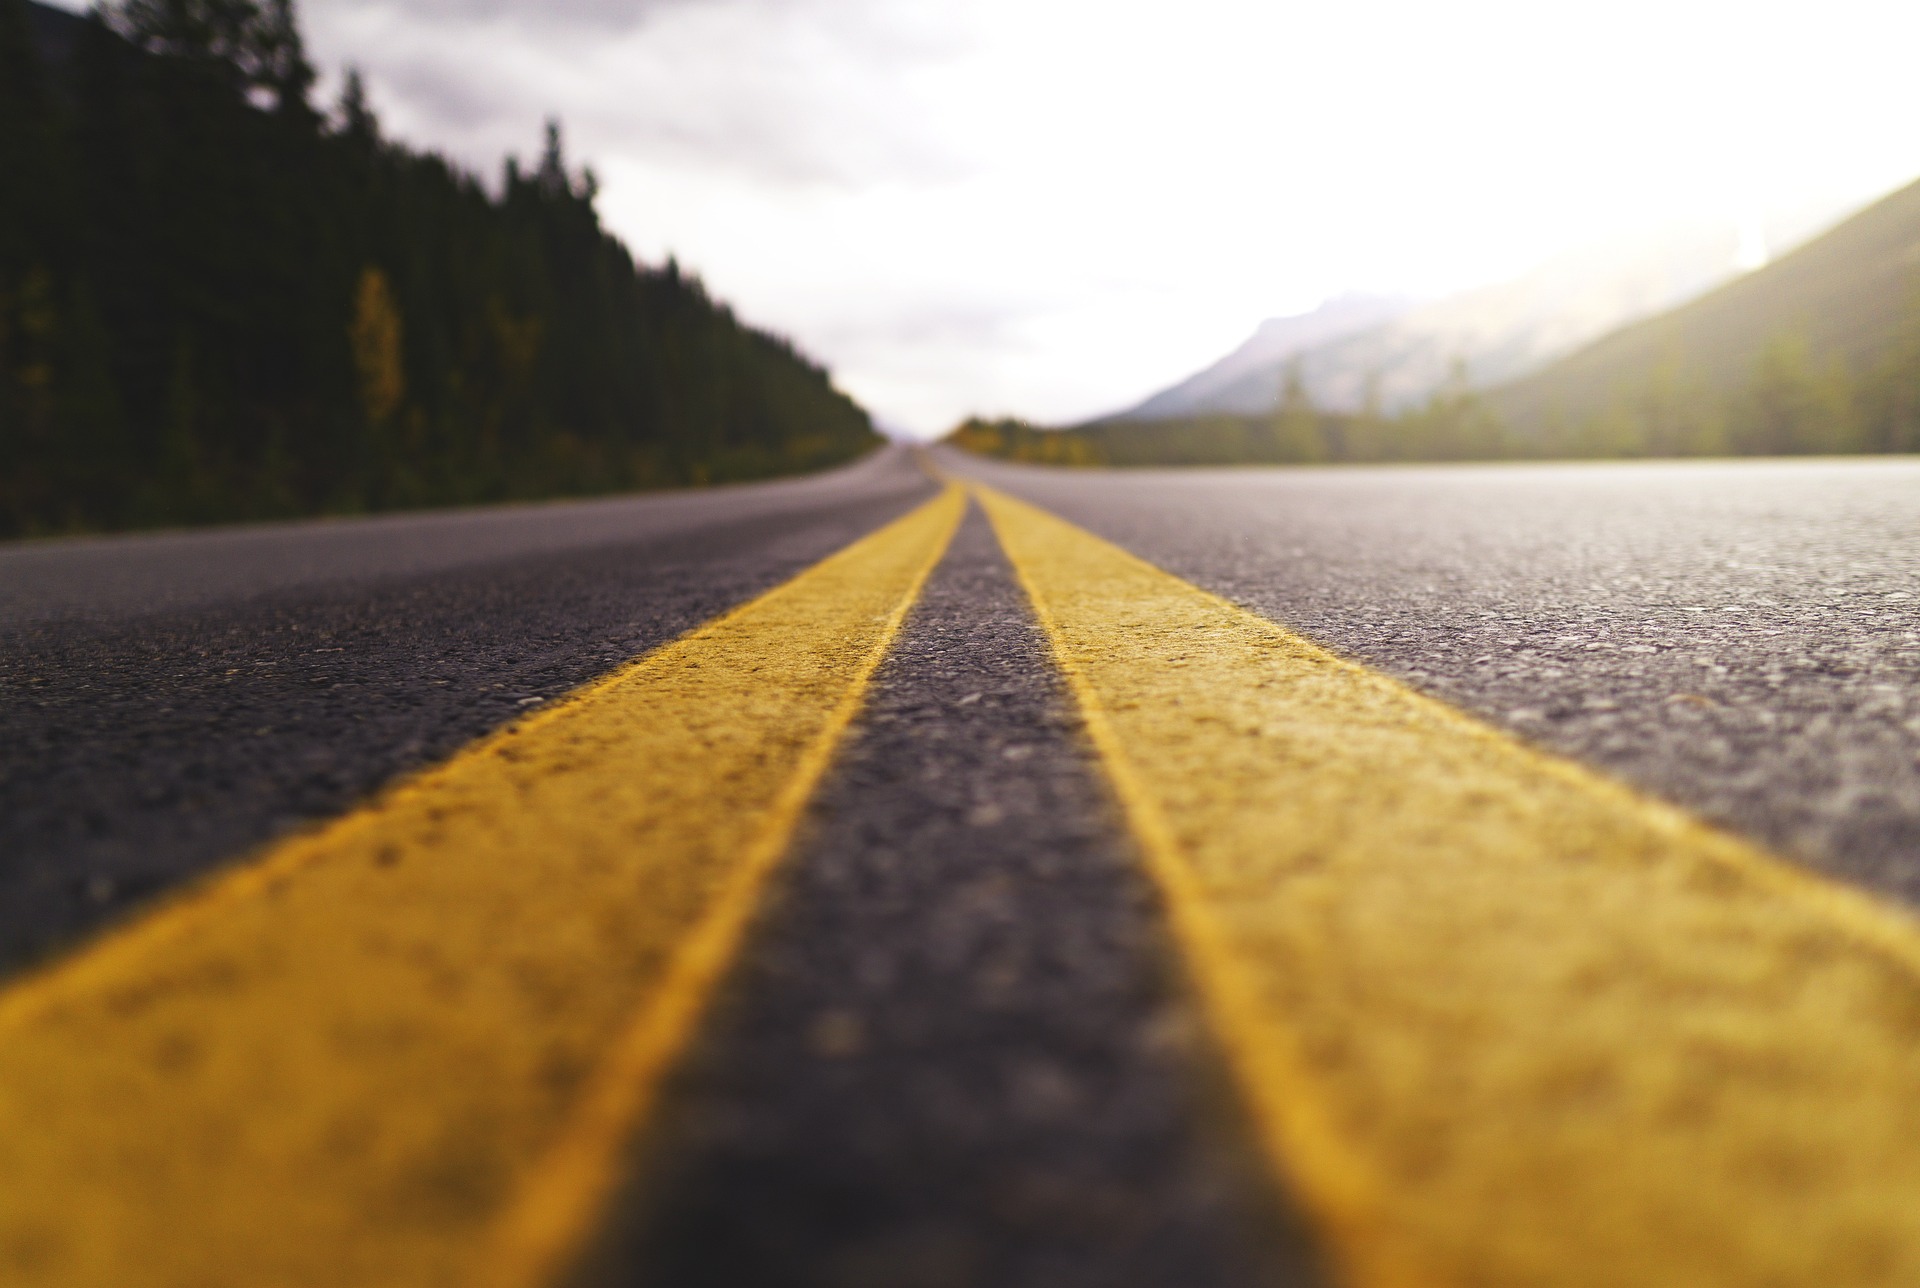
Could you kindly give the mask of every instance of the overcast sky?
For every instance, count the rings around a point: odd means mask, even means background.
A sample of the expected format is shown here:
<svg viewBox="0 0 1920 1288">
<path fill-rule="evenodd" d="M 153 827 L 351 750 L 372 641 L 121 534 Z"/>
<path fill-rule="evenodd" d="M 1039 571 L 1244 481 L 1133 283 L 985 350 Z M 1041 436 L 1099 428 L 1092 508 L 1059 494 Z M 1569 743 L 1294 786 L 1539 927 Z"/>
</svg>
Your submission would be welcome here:
<svg viewBox="0 0 1920 1288">
<path fill-rule="evenodd" d="M 936 433 L 970 410 L 1066 420 L 1120 407 L 1222 354 L 1264 317 L 1303 309 L 1346 289 L 1430 294 L 1498 278 L 1580 242 L 1674 218 L 1743 216 L 1876 195 L 1920 175 L 1913 51 L 1920 46 L 1920 5 L 1902 2 L 1355 0 L 1293 2 L 1042 0 L 304 0 L 302 22 L 331 88 L 343 63 L 361 66 L 389 133 L 496 174 L 504 151 L 535 152 L 542 118 L 562 117 L 572 154 L 600 173 L 604 218 L 645 259 L 673 252 L 751 320 L 791 334 L 887 423 Z"/>
</svg>

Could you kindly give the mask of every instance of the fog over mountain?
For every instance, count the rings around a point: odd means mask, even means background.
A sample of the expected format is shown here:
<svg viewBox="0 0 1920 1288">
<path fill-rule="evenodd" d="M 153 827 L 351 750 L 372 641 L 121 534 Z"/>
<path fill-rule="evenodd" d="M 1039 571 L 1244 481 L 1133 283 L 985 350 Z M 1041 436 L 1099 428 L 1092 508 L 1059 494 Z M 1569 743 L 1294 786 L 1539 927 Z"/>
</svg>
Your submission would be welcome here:
<svg viewBox="0 0 1920 1288">
<path fill-rule="evenodd" d="M 1371 397 L 1386 412 L 1417 404 L 1458 374 L 1480 388 L 1515 379 L 1618 327 L 1687 301 L 1755 266 L 1756 240 L 1773 249 L 1791 246 L 1831 220 L 1837 212 L 1824 206 L 1739 225 L 1726 221 L 1680 223 L 1585 246 L 1507 281 L 1423 303 L 1382 297 L 1340 296 L 1309 313 L 1264 321 L 1248 341 L 1217 363 L 1119 414 L 1115 419 L 1152 419 L 1215 413 L 1258 415 L 1274 408 L 1286 371 L 1295 365 L 1314 403 L 1333 410 L 1359 411 Z"/>
<path fill-rule="evenodd" d="M 1352 294 L 1331 299 L 1310 313 L 1264 320 L 1246 342 L 1210 367 L 1149 398 L 1121 415 L 1129 419 L 1162 419 L 1227 410 L 1252 413 L 1265 410 L 1273 404 L 1280 372 L 1297 356 L 1380 327 L 1411 310 L 1416 302 L 1407 298 Z"/>
<path fill-rule="evenodd" d="M 1534 441 L 1562 426 L 1603 426 L 1612 439 L 1712 432 L 1717 417 L 1728 445 L 1741 447 L 1741 426 L 1767 450 L 1913 450 L 1905 425 L 1920 427 L 1920 180 L 1882 198 L 1759 269 L 1743 274 L 1671 311 L 1637 321 L 1489 393 L 1490 403 L 1515 434 Z"/>
</svg>

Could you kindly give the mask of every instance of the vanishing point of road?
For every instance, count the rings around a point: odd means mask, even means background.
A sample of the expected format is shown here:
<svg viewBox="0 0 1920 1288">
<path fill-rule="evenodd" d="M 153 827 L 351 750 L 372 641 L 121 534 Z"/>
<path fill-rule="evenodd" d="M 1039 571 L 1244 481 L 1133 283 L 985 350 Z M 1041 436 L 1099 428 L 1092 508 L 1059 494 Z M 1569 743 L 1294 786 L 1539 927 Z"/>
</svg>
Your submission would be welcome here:
<svg viewBox="0 0 1920 1288">
<path fill-rule="evenodd" d="M 0 548 L 0 1283 L 49 1286 L 394 1285 L 1160 1286 L 1907 1285 L 1920 1267 L 1920 463 L 1898 460 L 1137 472 L 1039 470 L 895 448 L 822 477 L 667 495 Z"/>
</svg>

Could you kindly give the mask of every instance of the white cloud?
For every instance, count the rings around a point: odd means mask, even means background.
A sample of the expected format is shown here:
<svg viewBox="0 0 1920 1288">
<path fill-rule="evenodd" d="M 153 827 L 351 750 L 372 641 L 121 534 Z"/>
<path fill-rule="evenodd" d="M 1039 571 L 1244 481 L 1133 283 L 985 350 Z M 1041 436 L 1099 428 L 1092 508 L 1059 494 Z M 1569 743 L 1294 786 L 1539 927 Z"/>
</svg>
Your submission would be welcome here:
<svg viewBox="0 0 1920 1288">
<path fill-rule="evenodd" d="M 1741 217 L 1838 198 L 1864 199 L 1920 173 L 1920 136 L 1911 131 L 1909 51 L 1920 42 L 1920 9 L 1854 0 L 1821 7 L 1725 2 L 1570 4 L 1361 0 L 1341 4 L 1053 0 L 311 0 L 303 16 L 321 63 L 361 65 L 390 131 L 493 173 L 504 150 L 532 151 L 544 115 L 562 116 L 574 151 L 600 171 L 607 221 L 648 258 L 674 250 L 748 317 L 791 334 L 885 419 L 936 432 L 972 409 L 1066 419 L 1115 407 L 1219 355 L 1261 318 L 1351 287 L 1430 293 L 1506 275 L 1571 243 L 1680 216 Z"/>
</svg>

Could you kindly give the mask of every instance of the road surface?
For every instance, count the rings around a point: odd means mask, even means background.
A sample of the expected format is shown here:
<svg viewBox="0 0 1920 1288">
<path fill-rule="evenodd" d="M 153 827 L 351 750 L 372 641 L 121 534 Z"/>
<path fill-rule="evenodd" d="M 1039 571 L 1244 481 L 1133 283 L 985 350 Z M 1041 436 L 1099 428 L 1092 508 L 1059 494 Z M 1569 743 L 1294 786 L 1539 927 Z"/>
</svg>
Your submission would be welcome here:
<svg viewBox="0 0 1920 1288">
<path fill-rule="evenodd" d="M 904 454 L 894 453 L 821 478 L 653 497 L 23 545 L 0 552 L 0 662 L 7 741 L 0 753 L 0 960 L 17 967 L 271 837 L 341 812 L 379 786 L 761 592 L 933 494 L 931 482 Z"/>
<path fill-rule="evenodd" d="M 1903 459 L 1392 468 L 1372 470 L 1072 472 L 970 468 L 1176 574 L 1528 738 L 1606 770 L 1833 873 L 1910 902 L 1920 898 L 1920 479 L 1920 465 Z"/>
<path fill-rule="evenodd" d="M 1920 1263 L 1908 1213 L 1920 1196 L 1920 939 L 1908 912 L 1920 892 L 1920 464 L 1882 461 L 1148 472 L 1038 471 L 933 452 L 939 483 L 902 449 L 814 479 L 609 501 L 18 546 L 0 552 L 0 962 L 0 1140 L 0 1258 L 19 1283 L 1001 1284 L 1906 1283 Z"/>
</svg>

